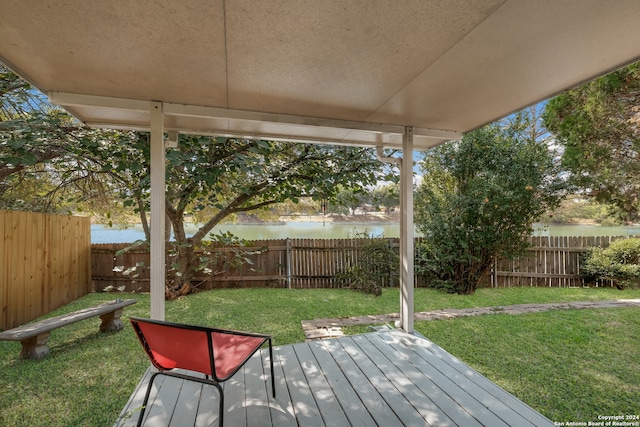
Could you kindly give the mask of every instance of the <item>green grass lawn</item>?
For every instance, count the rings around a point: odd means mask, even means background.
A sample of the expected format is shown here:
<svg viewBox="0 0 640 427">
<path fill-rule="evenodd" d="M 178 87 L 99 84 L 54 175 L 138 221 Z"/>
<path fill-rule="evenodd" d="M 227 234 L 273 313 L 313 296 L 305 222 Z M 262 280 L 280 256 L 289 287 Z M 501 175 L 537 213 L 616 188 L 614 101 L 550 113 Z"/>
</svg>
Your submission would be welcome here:
<svg viewBox="0 0 640 427">
<path fill-rule="evenodd" d="M 555 421 L 588 421 L 599 415 L 640 413 L 640 308 L 560 311 L 515 316 L 497 315 L 417 323 L 416 329 Z M 90 294 L 44 317 L 62 314 L 119 297 L 138 299 L 138 304 L 125 308 L 125 330 L 115 333 L 97 333 L 99 319 L 87 320 L 52 332 L 49 356 L 41 361 L 19 360 L 20 343 L 0 342 L 0 426 L 111 426 L 147 367 L 148 362 L 127 321 L 129 315 L 149 317 L 149 296 L 137 294 Z M 305 340 L 299 321 L 317 318 L 353 316 L 397 312 L 399 304 L 398 289 L 388 289 L 378 298 L 346 290 L 229 289 L 204 292 L 166 303 L 166 320 L 267 333 L 274 336 L 275 346 Z M 482 289 L 471 296 L 450 295 L 428 289 L 416 289 L 416 311 L 427 311 L 441 308 L 462 308 L 536 302 L 559 302 L 627 298 L 640 298 L 640 291 L 605 289 L 510 288 L 506 289 Z"/>
</svg>

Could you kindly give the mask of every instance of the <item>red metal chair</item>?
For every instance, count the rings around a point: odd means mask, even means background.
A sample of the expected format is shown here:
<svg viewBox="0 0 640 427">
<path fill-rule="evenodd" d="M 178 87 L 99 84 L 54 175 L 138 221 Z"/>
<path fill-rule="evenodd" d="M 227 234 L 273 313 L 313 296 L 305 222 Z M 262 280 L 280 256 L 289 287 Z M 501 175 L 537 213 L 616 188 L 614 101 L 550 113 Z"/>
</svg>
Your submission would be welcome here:
<svg viewBox="0 0 640 427">
<path fill-rule="evenodd" d="M 215 386 L 219 391 L 220 398 L 219 411 L 219 425 L 223 426 L 224 393 L 222 383 L 232 377 L 264 343 L 268 340 L 273 397 L 275 398 L 275 379 L 273 373 L 272 337 L 268 335 L 211 328 L 131 317 L 130 321 L 150 361 L 159 371 L 151 375 L 138 422 L 138 426 L 141 426 L 154 379 L 158 375 L 165 375 Z M 204 378 L 188 374 L 169 372 L 173 369 L 182 369 L 206 375 Z"/>
</svg>

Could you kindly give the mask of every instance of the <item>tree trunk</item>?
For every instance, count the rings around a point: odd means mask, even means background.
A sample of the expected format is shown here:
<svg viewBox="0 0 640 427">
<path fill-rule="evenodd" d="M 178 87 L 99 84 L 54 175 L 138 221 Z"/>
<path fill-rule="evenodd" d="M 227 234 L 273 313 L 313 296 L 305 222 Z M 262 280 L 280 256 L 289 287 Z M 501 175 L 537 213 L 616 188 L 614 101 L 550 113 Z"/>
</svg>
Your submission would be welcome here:
<svg viewBox="0 0 640 427">
<path fill-rule="evenodd" d="M 166 293 L 167 299 L 174 299 L 192 293 L 194 290 L 192 285 L 192 281 L 195 274 L 195 269 L 198 263 L 195 254 L 195 249 L 191 239 L 186 239 L 181 242 L 176 241 L 174 247 L 175 254 L 172 258 L 172 264 L 170 267 L 170 273 L 166 288 Z"/>
<path fill-rule="evenodd" d="M 193 292 L 192 282 L 198 262 L 195 255 L 195 251 L 200 242 L 186 237 L 183 220 L 184 214 L 179 210 L 167 209 L 168 229 L 172 226 L 174 233 L 175 243 L 167 245 L 167 249 L 171 248 L 170 253 L 171 265 L 168 266 L 168 277 L 165 294 L 167 299 L 174 299 L 189 294 Z"/>
</svg>

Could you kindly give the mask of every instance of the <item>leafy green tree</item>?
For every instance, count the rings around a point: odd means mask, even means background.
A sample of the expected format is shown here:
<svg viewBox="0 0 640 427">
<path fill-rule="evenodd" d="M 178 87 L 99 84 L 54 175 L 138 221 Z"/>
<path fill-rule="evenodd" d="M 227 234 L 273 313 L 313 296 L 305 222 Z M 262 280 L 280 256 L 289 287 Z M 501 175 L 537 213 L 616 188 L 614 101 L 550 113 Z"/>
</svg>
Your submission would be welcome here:
<svg viewBox="0 0 640 427">
<path fill-rule="evenodd" d="M 29 166 L 45 162 L 64 154 L 64 149 L 57 141 L 63 136 L 66 129 L 62 124 L 64 117 L 59 112 L 46 107 L 37 91 L 32 90 L 30 86 L 16 75 L 5 67 L 0 64 L 0 181 L 13 174 L 19 173 Z"/>
<path fill-rule="evenodd" d="M 87 212 L 112 210 L 113 200 L 107 197 L 110 191 L 110 183 L 104 181 L 105 175 L 86 174 L 88 157 L 83 154 L 101 140 L 108 140 L 113 136 L 110 131 L 95 130 L 87 128 L 63 111 L 50 105 L 44 96 L 5 67 L 0 66 L 0 208 L 65 213 L 76 212 L 82 210 Z"/>
<path fill-rule="evenodd" d="M 363 187 L 354 187 L 352 188 L 340 186 L 333 200 L 338 209 L 343 208 L 347 210 L 352 215 L 354 215 L 357 208 L 363 205 L 368 200 L 366 195 L 363 191 Z"/>
<path fill-rule="evenodd" d="M 376 205 L 384 207 L 386 214 L 390 212 L 392 208 L 399 206 L 400 202 L 400 197 L 399 184 L 395 183 L 390 183 L 392 184 L 388 184 L 376 187 L 373 191 L 372 196 L 372 203 Z"/>
<path fill-rule="evenodd" d="M 544 212 L 558 205 L 564 192 L 566 185 L 553 161 L 553 154 L 545 143 L 538 140 L 539 132 L 530 128 L 536 124 L 528 111 L 515 116 L 511 123 L 501 126 L 494 124 L 466 134 L 462 140 L 449 142 L 426 153 L 420 164 L 425 174 L 415 196 L 415 220 L 417 228 L 425 237 L 425 242 L 416 249 L 418 274 L 423 274 L 430 285 L 461 294 L 470 294 L 474 292 L 482 276 L 486 273 L 495 257 L 514 257 L 527 247 L 523 237 L 531 232 L 531 224 Z"/>
<path fill-rule="evenodd" d="M 640 88 L 640 63 L 635 63 L 612 73 L 555 97 L 548 102 L 543 116 L 546 127 L 555 134 L 558 143 L 564 145 L 564 153 L 562 157 L 563 167 L 572 172 L 572 179 L 598 201 L 614 205 L 621 219 L 631 221 L 639 219 L 640 197 L 640 163 L 638 159 L 640 155 L 640 103 L 638 99 Z"/>
<path fill-rule="evenodd" d="M 297 202 L 302 197 L 321 199 L 334 196 L 339 187 L 355 188 L 371 184 L 378 180 L 381 167 L 370 150 L 357 148 L 241 139 L 221 138 L 181 135 L 178 147 L 167 151 L 166 183 L 166 215 L 173 231 L 176 252 L 167 286 L 167 296 L 172 297 L 193 292 L 192 280 L 196 272 L 210 269 L 209 260 L 196 255 L 207 244 L 206 238 L 215 226 L 230 216 L 289 201 Z M 149 186 L 149 152 L 148 135 L 132 132 L 111 141 L 109 145 L 97 144 L 90 153 L 101 170 L 112 175 L 115 181 L 125 183 L 120 192 L 125 204 L 136 208 L 148 234 L 146 214 L 148 206 Z M 193 214 L 201 221 L 195 235 L 187 236 L 185 229 L 185 219 Z"/>
</svg>

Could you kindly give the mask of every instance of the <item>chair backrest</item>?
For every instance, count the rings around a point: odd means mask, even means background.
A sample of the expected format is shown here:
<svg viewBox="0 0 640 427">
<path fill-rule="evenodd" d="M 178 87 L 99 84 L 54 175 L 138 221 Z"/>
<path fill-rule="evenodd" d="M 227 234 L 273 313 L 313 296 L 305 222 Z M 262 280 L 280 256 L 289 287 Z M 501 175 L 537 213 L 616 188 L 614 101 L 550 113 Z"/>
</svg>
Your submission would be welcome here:
<svg viewBox="0 0 640 427">
<path fill-rule="evenodd" d="M 177 368 L 198 372 L 211 376 L 218 381 L 224 381 L 232 376 L 270 337 L 264 335 L 218 329 L 131 317 L 130 320 L 137 335 L 153 365 L 160 370 L 169 370 Z"/>
</svg>

